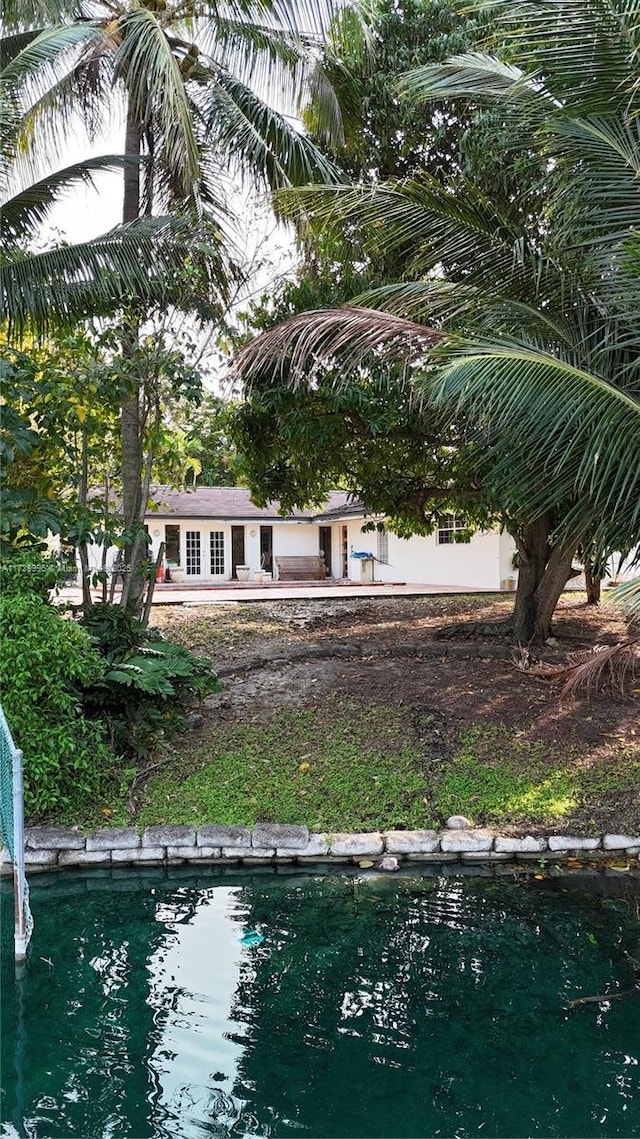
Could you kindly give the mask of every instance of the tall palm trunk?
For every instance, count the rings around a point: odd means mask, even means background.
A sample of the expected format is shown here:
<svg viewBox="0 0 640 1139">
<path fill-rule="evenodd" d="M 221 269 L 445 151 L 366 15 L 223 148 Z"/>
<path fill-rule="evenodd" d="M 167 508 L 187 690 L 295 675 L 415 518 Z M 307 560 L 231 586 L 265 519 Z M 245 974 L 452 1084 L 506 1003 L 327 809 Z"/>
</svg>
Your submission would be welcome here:
<svg viewBox="0 0 640 1139">
<path fill-rule="evenodd" d="M 130 612 L 137 614 L 141 606 L 145 584 L 146 542 L 142 527 L 146 502 L 142 503 L 143 439 L 144 427 L 141 403 L 141 391 L 138 383 L 134 383 L 133 389 L 123 401 L 120 420 L 121 430 L 122 464 L 121 471 L 124 526 L 130 540 L 125 549 L 125 575 L 121 603 Z M 123 223 L 137 221 L 140 215 L 140 165 L 136 160 L 140 158 L 142 134 L 137 115 L 129 102 L 127 113 L 125 140 L 125 155 L 135 160 L 125 166 L 124 178 Z M 132 355 L 137 343 L 139 330 L 137 321 L 131 320 L 124 334 L 122 348 L 123 356 Z"/>
</svg>

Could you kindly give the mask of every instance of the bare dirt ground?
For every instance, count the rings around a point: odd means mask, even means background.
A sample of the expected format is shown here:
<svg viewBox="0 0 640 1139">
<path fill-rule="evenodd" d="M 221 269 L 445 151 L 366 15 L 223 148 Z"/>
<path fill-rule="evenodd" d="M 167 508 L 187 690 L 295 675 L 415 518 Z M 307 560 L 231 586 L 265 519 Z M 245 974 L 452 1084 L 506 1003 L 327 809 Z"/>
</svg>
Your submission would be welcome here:
<svg viewBox="0 0 640 1139">
<path fill-rule="evenodd" d="M 371 703 L 428 705 L 455 724 L 500 722 L 517 728 L 536 720 L 540 739 L 593 742 L 636 729 L 638 701 L 605 694 L 597 699 L 559 704 L 556 688 L 523 674 L 514 667 L 511 648 L 503 638 L 460 637 L 436 640 L 441 631 L 466 619 L 485 623 L 504 619 L 513 604 L 510 598 L 488 596 L 373 599 L 351 602 L 316 600 L 271 602 L 158 610 L 153 623 L 212 661 L 224 680 L 223 707 L 250 715 L 278 705 L 304 705 L 310 696 L 335 690 Z M 571 652 L 597 644 L 613 644 L 627 635 L 621 612 L 605 602 L 598 608 L 585 605 L 583 595 L 567 595 L 560 603 L 553 628 L 559 645 L 540 652 L 542 659 L 561 662 Z"/>
<path fill-rule="evenodd" d="M 584 757 L 586 765 L 637 757 L 640 744 L 638 712 L 640 685 L 626 697 L 611 693 L 561 704 L 555 687 L 516 670 L 510 645 L 503 639 L 459 635 L 451 640 L 437 638 L 443 629 L 463 621 L 496 622 L 508 616 L 514 601 L 507 596 L 476 595 L 378 599 L 281 601 L 156 610 L 153 623 L 212 662 L 224 680 L 223 693 L 208 700 L 204 717 L 217 725 L 240 719 L 258 722 L 283 707 L 315 708 L 337 695 L 368 705 L 410 708 L 417 732 L 425 722 L 447 750 L 467 728 L 496 725 L 557 750 L 569 747 Z M 559 644 L 539 653 L 543 659 L 560 662 L 577 649 L 624 640 L 627 631 L 621 613 L 605 601 L 599 608 L 586 606 L 583 594 L 565 594 L 557 610 L 554 631 Z M 603 824 L 616 815 L 623 823 L 640 825 L 640 789 L 626 790 L 607 803 Z"/>
</svg>

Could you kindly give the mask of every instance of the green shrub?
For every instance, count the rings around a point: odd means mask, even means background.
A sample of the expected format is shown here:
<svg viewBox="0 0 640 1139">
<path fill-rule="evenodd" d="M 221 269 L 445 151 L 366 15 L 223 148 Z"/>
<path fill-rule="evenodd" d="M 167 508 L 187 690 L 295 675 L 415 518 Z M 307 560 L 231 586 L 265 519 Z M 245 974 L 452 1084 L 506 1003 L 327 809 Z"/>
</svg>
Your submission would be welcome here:
<svg viewBox="0 0 640 1139">
<path fill-rule="evenodd" d="M 166 640 L 155 630 L 146 630 L 138 620 L 127 615 L 122 609 L 99 602 L 87 612 L 81 622 L 106 663 L 102 679 L 85 694 L 85 705 L 92 715 L 106 721 L 113 749 L 119 753 L 145 759 L 165 740 L 173 738 L 184 729 L 190 710 L 209 693 L 220 690 L 220 684 L 209 662 Z"/>
<path fill-rule="evenodd" d="M 47 601 L 51 590 L 64 584 L 67 570 L 63 560 L 57 555 L 43 553 L 34 548 L 9 550 L 5 545 L 0 558 L 0 595 L 35 595 Z"/>
<path fill-rule="evenodd" d="M 84 688 L 100 682 L 104 672 L 104 664 L 92 647 L 87 633 L 76 624 L 64 618 L 42 598 L 17 592 L 0 597 L 0 680 L 4 710 L 17 746 L 23 750 L 25 766 L 25 812 L 31 819 L 84 802 L 99 793 L 114 767 L 114 757 L 107 746 L 104 726 L 87 718 L 82 705 Z"/>
</svg>

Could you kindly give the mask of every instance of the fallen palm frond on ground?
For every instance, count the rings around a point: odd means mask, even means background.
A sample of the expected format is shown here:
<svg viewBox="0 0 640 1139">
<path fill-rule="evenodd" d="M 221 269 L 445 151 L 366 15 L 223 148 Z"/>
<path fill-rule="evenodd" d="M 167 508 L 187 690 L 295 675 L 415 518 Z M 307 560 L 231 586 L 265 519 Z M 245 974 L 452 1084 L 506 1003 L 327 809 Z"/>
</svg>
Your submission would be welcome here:
<svg viewBox="0 0 640 1139">
<path fill-rule="evenodd" d="M 522 672 L 563 686 L 560 692 L 560 699 L 574 698 L 580 694 L 590 696 L 605 689 L 626 695 L 640 670 L 640 637 L 610 645 L 597 645 L 591 649 L 570 654 L 565 664 L 550 664 L 532 657 L 529 650 L 523 647 L 513 657 L 514 666 Z"/>
</svg>

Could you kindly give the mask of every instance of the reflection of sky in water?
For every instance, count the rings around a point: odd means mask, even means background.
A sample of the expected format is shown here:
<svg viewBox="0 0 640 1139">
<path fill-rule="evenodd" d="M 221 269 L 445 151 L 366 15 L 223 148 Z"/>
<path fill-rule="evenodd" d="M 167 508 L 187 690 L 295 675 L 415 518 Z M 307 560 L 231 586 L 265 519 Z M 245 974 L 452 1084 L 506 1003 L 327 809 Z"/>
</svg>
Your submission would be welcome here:
<svg viewBox="0 0 640 1139">
<path fill-rule="evenodd" d="M 222 1128 L 232 1126 L 238 1109 L 230 1094 L 234 1082 L 241 1045 L 226 1033 L 211 1033 L 211 1024 L 222 1025 L 229 1021 L 233 996 L 237 986 L 242 948 L 240 940 L 243 930 L 239 887 L 218 886 L 204 892 L 194 913 L 185 923 L 179 892 L 157 905 L 156 917 L 173 932 L 165 944 L 154 953 L 149 962 L 150 990 L 149 1002 L 155 1011 L 154 1020 L 160 1031 L 160 1038 L 149 1060 L 157 1088 L 156 1105 L 162 1105 L 157 1123 L 164 1129 L 158 1134 L 185 1136 L 203 1134 L 198 1121 L 216 1119 Z"/>
</svg>

